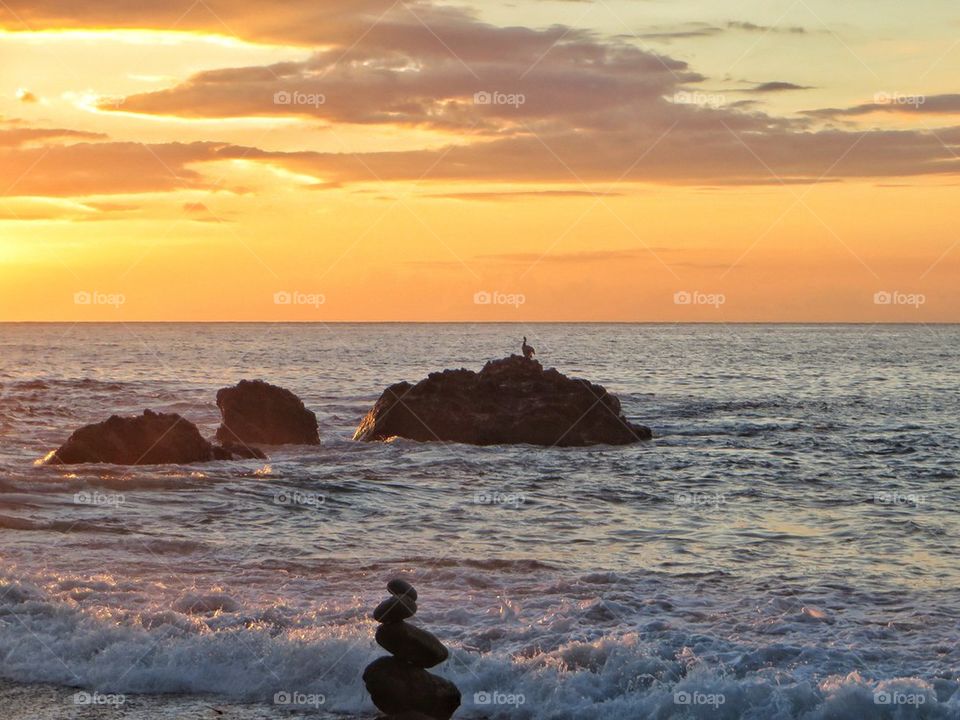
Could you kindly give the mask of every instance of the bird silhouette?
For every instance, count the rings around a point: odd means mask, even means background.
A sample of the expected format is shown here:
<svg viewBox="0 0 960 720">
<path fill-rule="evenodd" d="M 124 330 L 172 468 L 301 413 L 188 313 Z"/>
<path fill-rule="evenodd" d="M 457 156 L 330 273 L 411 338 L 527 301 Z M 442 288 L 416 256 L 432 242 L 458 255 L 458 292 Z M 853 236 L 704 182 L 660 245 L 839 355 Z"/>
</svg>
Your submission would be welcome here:
<svg viewBox="0 0 960 720">
<path fill-rule="evenodd" d="M 526 360 L 532 360 L 535 354 L 535 350 L 532 346 L 528 345 L 526 336 L 524 336 L 522 345 L 521 350 L 522 348 L 523 355 Z"/>
</svg>

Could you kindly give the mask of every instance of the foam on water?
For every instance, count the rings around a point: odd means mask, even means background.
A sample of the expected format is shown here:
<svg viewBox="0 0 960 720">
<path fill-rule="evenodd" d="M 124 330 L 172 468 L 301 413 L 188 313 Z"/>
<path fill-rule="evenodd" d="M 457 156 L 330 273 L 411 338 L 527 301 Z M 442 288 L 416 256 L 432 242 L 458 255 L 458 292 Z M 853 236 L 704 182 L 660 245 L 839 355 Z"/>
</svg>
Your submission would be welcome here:
<svg viewBox="0 0 960 720">
<path fill-rule="evenodd" d="M 775 644 L 745 655 L 746 648 L 728 648 L 697 635 L 671 636 L 662 632 L 670 623 L 634 631 L 596 631 L 591 639 L 564 641 L 578 625 L 613 616 L 624 608 L 610 608 L 598 614 L 596 605 L 567 604 L 532 628 L 517 608 L 503 607 L 496 645 L 513 648 L 479 651 L 459 645 L 440 672 L 457 683 L 464 693 L 463 717 L 570 719 L 601 716 L 621 720 L 643 717 L 819 719 L 927 717 L 954 718 L 960 710 L 956 680 L 901 677 L 878 681 L 855 671 L 814 678 L 808 667 L 829 665 L 832 651 Z M 342 607 L 324 620 L 291 615 L 289 608 L 277 607 L 251 614 L 228 596 L 188 597 L 191 603 L 175 610 L 87 612 L 80 608 L 96 596 L 137 590 L 104 580 L 60 582 L 58 587 L 77 602 L 56 602 L 35 585 L 5 581 L 0 609 L 0 644 L 6 650 L 0 668 L 5 677 L 26 681 L 47 681 L 104 693 L 215 694 L 242 701 L 271 703 L 278 694 L 307 698 L 324 697 L 323 710 L 354 715 L 373 710 L 357 679 L 365 665 L 381 653 L 372 640 L 372 625 L 363 606 Z M 709 656 L 726 657 L 730 665 L 705 660 Z"/>
</svg>

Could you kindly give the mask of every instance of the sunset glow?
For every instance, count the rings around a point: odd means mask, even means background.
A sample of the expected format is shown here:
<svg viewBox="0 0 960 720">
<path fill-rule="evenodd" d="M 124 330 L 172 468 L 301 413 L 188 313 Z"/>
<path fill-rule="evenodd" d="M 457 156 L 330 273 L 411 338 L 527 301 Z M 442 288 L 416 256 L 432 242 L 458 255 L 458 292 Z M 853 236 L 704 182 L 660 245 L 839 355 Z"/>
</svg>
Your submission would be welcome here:
<svg viewBox="0 0 960 720">
<path fill-rule="evenodd" d="M 957 86 L 960 18 L 954 2 L 925 0 L 922 13 L 893 2 L 709 3 L 535 1 L 467 3 L 372 0 L 283 3 L 280 9 L 244 2 L 82 4 L 55 0 L 0 4 L 0 321 L 349 321 L 960 322 L 960 237 L 956 221 L 960 159 L 960 90 Z"/>
</svg>

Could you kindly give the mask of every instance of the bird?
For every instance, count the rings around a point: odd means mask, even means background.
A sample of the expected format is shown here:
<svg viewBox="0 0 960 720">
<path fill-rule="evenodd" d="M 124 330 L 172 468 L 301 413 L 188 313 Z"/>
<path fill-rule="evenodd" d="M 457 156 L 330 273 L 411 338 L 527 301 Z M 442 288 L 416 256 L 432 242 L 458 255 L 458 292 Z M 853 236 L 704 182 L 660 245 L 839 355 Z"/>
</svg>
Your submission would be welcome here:
<svg viewBox="0 0 960 720">
<path fill-rule="evenodd" d="M 535 349 L 531 346 L 527 344 L 527 339 L 525 335 L 523 338 L 522 349 L 523 355 L 526 360 L 532 360 L 535 353 Z"/>
</svg>

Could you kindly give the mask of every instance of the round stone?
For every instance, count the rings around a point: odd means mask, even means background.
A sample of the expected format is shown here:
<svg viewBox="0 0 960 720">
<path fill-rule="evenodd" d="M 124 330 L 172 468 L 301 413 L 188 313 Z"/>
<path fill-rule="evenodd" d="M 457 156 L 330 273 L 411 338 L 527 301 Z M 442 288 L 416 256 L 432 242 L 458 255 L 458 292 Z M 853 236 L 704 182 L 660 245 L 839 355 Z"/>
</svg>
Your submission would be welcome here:
<svg viewBox="0 0 960 720">
<path fill-rule="evenodd" d="M 405 580 L 397 578 L 388 582 L 387 587 L 388 592 L 392 595 L 399 596 L 406 596 L 414 601 L 418 599 L 418 595 L 416 590 L 410 583 Z"/>
<path fill-rule="evenodd" d="M 448 658 L 449 652 L 442 642 L 431 633 L 418 627 L 402 621 L 400 622 L 381 625 L 376 633 L 375 639 L 378 644 L 398 659 L 422 668 L 430 668 L 443 662 Z"/>
<path fill-rule="evenodd" d="M 380 603 L 373 612 L 373 618 L 381 623 L 393 623 L 401 621 L 411 617 L 417 612 L 417 606 L 415 601 L 405 596 L 391 596 Z"/>
</svg>

